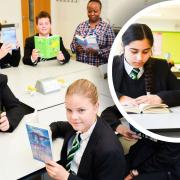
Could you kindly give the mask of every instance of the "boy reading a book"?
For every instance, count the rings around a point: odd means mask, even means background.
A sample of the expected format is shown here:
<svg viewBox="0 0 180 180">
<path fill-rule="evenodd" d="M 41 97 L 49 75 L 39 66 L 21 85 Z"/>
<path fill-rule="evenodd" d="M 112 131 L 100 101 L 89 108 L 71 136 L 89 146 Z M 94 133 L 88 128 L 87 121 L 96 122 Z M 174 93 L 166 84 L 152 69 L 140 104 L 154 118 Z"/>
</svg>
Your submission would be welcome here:
<svg viewBox="0 0 180 180">
<path fill-rule="evenodd" d="M 109 126 L 102 119 L 97 116 L 98 108 L 99 107 L 97 90 L 94 84 L 89 81 L 84 79 L 80 79 L 71 84 L 67 90 L 65 98 L 65 103 L 66 111 L 68 122 L 55 122 L 50 125 L 52 132 L 52 138 L 64 137 L 64 143 L 61 152 L 61 157 L 60 164 L 53 161 L 46 162 L 46 168 L 48 173 L 50 177 L 54 179 L 65 180 L 77 179 L 92 180 L 113 180 L 117 179 L 122 180 L 124 176 L 125 167 L 124 158 L 121 145 L 113 132 Z"/>
<path fill-rule="evenodd" d="M 7 43 L 0 43 L 0 68 L 4 68 L 9 67 L 11 66 L 16 67 L 19 65 L 20 59 L 21 58 L 20 51 L 19 43 L 17 41 L 16 48 L 17 49 L 13 49 L 12 46 L 13 45 L 9 43 L 5 44 Z M 1 30 L 1 23 L 0 25 L 0 32 Z"/>
<path fill-rule="evenodd" d="M 46 12 L 45 11 L 41 11 L 36 18 L 36 25 L 38 32 L 37 34 L 26 39 L 25 43 L 24 52 L 23 62 L 24 64 L 33 66 L 37 65 L 37 63 L 43 60 L 48 60 L 57 59 L 60 64 L 64 64 L 68 62 L 70 58 L 70 56 L 68 52 L 65 48 L 63 44 L 63 41 L 61 37 L 59 37 L 60 47 L 59 51 L 56 57 L 52 57 L 47 59 L 40 57 L 40 53 L 37 48 L 36 50 L 35 48 L 35 42 L 34 37 L 37 36 L 41 37 L 42 38 L 47 38 L 53 35 L 49 32 L 51 32 L 51 19 L 50 15 Z M 47 50 L 48 52 L 48 49 Z"/>
</svg>

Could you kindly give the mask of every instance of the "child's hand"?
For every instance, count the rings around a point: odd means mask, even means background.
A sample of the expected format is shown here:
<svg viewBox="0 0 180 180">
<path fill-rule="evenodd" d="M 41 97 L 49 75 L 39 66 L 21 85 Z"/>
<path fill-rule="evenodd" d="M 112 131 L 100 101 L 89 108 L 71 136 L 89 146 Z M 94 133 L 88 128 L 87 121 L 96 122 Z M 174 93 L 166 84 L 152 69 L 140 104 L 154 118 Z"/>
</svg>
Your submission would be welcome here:
<svg viewBox="0 0 180 180">
<path fill-rule="evenodd" d="M 32 51 L 32 55 L 31 55 L 33 62 L 37 61 L 37 60 L 39 57 L 39 51 L 37 49 L 33 49 Z"/>
<path fill-rule="evenodd" d="M 12 45 L 10 44 L 2 44 L 1 48 L 0 49 L 0 59 L 1 59 L 5 56 L 11 51 L 12 47 Z"/>
<path fill-rule="evenodd" d="M 8 119 L 6 115 L 6 112 L 2 112 L 1 114 L 0 123 L 0 130 L 3 131 L 7 131 L 10 127 L 10 125 Z"/>
<path fill-rule="evenodd" d="M 62 51 L 59 51 L 58 56 L 57 54 L 57 59 L 60 61 L 64 61 L 65 59 L 64 55 L 63 55 Z"/>
<path fill-rule="evenodd" d="M 67 180 L 69 176 L 69 173 L 64 167 L 53 161 L 48 161 L 46 164 L 46 169 L 49 176 L 54 179 L 63 180 Z"/>
</svg>

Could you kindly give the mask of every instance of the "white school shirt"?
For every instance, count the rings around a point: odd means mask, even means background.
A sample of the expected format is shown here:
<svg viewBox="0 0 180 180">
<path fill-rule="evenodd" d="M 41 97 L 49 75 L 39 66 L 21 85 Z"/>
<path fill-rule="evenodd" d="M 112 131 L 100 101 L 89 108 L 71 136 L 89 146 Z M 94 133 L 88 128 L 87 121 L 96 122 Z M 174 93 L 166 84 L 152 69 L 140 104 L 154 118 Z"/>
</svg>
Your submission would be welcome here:
<svg viewBox="0 0 180 180">
<path fill-rule="evenodd" d="M 129 76 L 130 74 L 133 69 L 133 67 L 127 62 L 125 58 L 124 59 L 124 66 L 126 71 Z M 140 70 L 137 76 L 138 79 L 142 76 L 144 72 L 144 68 L 142 67 L 140 67 L 139 70 Z"/>
<path fill-rule="evenodd" d="M 71 168 L 70 166 L 71 171 L 75 173 L 76 174 L 77 174 L 79 167 L 80 162 L 88 142 L 93 131 L 97 121 L 97 119 L 88 130 L 89 131 L 83 132 L 85 133 L 80 134 L 81 141 L 80 142 L 80 147 L 75 154 L 73 159 L 71 163 Z M 68 152 L 70 151 L 72 144 L 72 140 L 74 139 L 74 135 L 71 140 L 68 143 Z M 81 132 L 76 132 L 79 133 Z"/>
</svg>

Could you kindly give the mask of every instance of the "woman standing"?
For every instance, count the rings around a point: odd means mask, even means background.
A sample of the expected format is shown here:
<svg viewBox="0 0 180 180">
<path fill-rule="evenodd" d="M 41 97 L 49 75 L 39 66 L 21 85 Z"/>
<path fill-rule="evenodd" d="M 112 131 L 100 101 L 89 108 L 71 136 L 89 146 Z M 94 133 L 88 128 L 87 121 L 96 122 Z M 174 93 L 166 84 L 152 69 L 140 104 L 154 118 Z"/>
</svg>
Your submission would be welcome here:
<svg viewBox="0 0 180 180">
<path fill-rule="evenodd" d="M 101 19 L 103 18 L 100 17 L 102 5 L 100 0 L 90 0 L 87 5 L 87 13 L 89 18 L 90 19 L 78 25 L 75 32 L 72 43 L 71 44 L 71 48 L 72 52 L 77 54 L 76 55 L 77 61 L 90 64 L 96 66 L 107 63 L 108 62 L 108 58 L 112 44 L 114 40 L 115 36 L 113 31 L 110 25 Z M 84 38 L 91 36 L 95 37 L 99 47 L 99 49 L 87 48 L 85 48 L 78 44 L 76 39 L 76 35 L 78 35 Z"/>
</svg>

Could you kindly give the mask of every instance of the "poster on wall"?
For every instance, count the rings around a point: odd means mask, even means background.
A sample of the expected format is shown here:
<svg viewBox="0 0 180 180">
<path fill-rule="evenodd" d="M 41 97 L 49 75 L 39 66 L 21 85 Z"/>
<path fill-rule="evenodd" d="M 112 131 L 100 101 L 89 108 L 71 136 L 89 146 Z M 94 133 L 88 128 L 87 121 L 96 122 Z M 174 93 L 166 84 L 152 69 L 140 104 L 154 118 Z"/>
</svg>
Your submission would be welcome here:
<svg viewBox="0 0 180 180">
<path fill-rule="evenodd" d="M 153 53 L 154 56 L 162 56 L 162 33 L 160 32 L 157 32 L 153 33 L 154 38 Z"/>
</svg>

